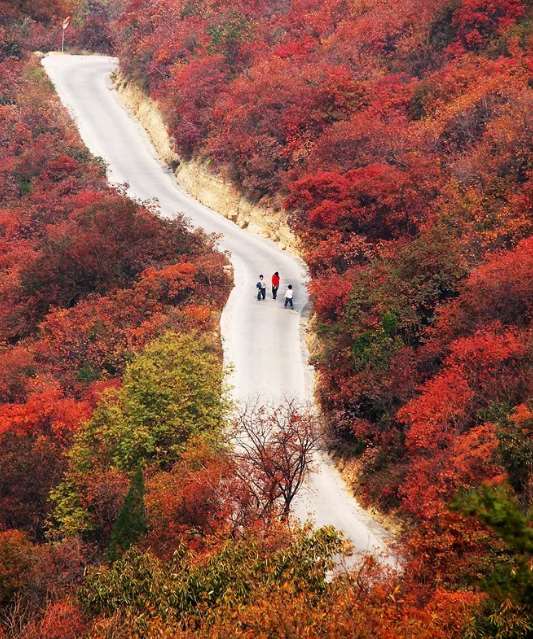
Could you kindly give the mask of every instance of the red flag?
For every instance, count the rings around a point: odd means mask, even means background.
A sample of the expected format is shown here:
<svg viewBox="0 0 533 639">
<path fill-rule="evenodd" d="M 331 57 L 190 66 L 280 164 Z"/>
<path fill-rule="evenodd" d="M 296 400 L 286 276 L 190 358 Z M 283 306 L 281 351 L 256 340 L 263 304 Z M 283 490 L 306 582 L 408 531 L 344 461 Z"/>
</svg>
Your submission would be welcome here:
<svg viewBox="0 0 533 639">
<path fill-rule="evenodd" d="M 63 20 L 62 27 L 63 28 L 61 29 L 66 30 L 70 24 L 71 18 L 72 17 L 68 16 Z"/>
</svg>

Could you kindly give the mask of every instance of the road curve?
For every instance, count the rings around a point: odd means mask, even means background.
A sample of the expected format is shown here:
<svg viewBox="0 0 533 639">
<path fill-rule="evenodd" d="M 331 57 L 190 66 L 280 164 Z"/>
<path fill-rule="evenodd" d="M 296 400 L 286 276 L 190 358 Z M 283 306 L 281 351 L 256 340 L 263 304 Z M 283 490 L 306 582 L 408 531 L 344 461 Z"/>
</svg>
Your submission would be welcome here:
<svg viewBox="0 0 533 639">
<path fill-rule="evenodd" d="M 198 227 L 221 235 L 220 248 L 229 252 L 233 266 L 235 284 L 221 318 L 225 364 L 233 366 L 230 378 L 234 398 L 240 402 L 258 399 L 275 403 L 287 396 L 303 402 L 311 401 L 313 376 L 307 360 L 303 329 L 308 301 L 306 286 L 307 272 L 303 262 L 291 254 L 281 250 L 272 242 L 242 230 L 230 221 L 202 205 L 180 190 L 172 174 L 157 158 L 156 153 L 144 130 L 122 107 L 109 76 L 117 67 L 116 59 L 103 56 L 77 56 L 50 54 L 43 59 L 43 64 L 63 103 L 69 110 L 86 145 L 94 155 L 102 157 L 107 162 L 109 182 L 116 184 L 128 184 L 127 191 L 131 197 L 147 200 L 158 199 L 162 216 L 172 217 L 181 211 Z M 327 455 L 319 454 L 305 489 L 298 498 L 295 509 L 301 520 L 309 519 L 316 525 L 332 524 L 351 541 L 356 552 L 370 552 L 392 563 L 387 547 L 387 532 L 356 503 Z M 285 309 L 281 300 L 272 300 L 267 287 L 267 300 L 259 302 L 255 298 L 255 285 L 259 273 L 264 273 L 268 284 L 272 272 L 278 270 L 282 279 L 280 293 L 291 282 L 294 288 L 295 310 Z"/>
</svg>

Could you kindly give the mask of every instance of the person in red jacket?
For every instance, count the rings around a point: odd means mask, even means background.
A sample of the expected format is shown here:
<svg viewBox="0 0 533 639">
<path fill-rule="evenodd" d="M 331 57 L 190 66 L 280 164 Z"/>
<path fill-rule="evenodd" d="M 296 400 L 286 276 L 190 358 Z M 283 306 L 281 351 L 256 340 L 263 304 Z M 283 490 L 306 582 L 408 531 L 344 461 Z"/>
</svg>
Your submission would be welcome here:
<svg viewBox="0 0 533 639">
<path fill-rule="evenodd" d="M 277 298 L 277 293 L 280 283 L 280 277 L 278 272 L 275 272 L 272 277 L 272 296 L 274 300 Z"/>
</svg>

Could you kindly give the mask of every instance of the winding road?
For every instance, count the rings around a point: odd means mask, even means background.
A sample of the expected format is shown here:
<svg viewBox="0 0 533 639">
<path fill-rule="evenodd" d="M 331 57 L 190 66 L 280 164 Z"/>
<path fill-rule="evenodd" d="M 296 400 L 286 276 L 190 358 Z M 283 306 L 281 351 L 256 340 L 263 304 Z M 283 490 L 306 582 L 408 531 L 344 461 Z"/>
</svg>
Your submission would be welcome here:
<svg viewBox="0 0 533 639">
<path fill-rule="evenodd" d="M 235 285 L 222 315 L 221 323 L 225 362 L 232 367 L 230 378 L 234 398 L 240 402 L 257 399 L 275 403 L 287 396 L 306 403 L 312 399 L 313 372 L 308 364 L 304 336 L 304 327 L 308 301 L 306 286 L 307 273 L 304 263 L 292 254 L 283 251 L 274 243 L 243 230 L 230 221 L 202 205 L 180 190 L 171 172 L 160 162 L 146 133 L 122 106 L 112 85 L 110 74 L 117 68 L 117 59 L 109 57 L 50 54 L 43 59 L 44 67 L 64 105 L 68 108 L 86 145 L 94 155 L 102 157 L 107 164 L 109 181 L 114 184 L 126 184 L 130 197 L 159 202 L 161 215 L 171 217 L 182 211 L 196 226 L 221 235 L 220 248 L 229 252 L 234 270 Z M 355 552 L 370 552 L 393 564 L 386 531 L 357 504 L 328 456 L 322 453 L 316 456 L 313 470 L 295 505 L 296 513 L 301 520 L 309 519 L 316 525 L 332 524 L 350 540 Z M 268 286 L 272 272 L 278 270 L 282 279 L 278 301 L 272 300 L 268 287 L 266 301 L 256 301 L 255 284 L 259 273 L 264 273 Z M 294 286 L 294 311 L 283 307 L 283 294 L 288 282 Z"/>
</svg>

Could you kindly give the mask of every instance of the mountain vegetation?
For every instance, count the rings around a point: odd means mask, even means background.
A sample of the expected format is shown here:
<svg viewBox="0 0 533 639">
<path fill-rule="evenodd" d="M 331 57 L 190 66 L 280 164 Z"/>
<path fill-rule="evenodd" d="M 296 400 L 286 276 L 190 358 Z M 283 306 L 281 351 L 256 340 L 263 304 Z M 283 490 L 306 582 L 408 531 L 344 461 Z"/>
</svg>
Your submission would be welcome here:
<svg viewBox="0 0 533 639">
<path fill-rule="evenodd" d="M 491 505 L 505 520 L 516 503 L 526 514 L 531 505 L 533 451 L 531 435 L 533 255 L 532 168 L 533 4 L 526 0 L 403 0 L 399 2 L 328 0 L 235 1 L 224 7 L 217 1 L 127 1 L 118 20 L 117 48 L 123 71 L 159 102 L 181 157 L 205 161 L 255 202 L 284 206 L 311 272 L 311 289 L 320 344 L 314 355 L 319 395 L 339 457 L 358 475 L 354 488 L 362 500 L 402 519 L 407 530 L 404 543 L 433 588 L 471 584 L 502 554 L 501 538 L 480 508 L 456 509 L 449 507 L 460 491 L 499 486 Z M 473 622 L 472 636 L 525 636 L 529 631 L 523 597 L 506 592 L 491 609 L 491 622 Z M 519 571 L 530 585 L 532 573 Z M 465 513 L 481 515 L 476 524 Z"/>
<path fill-rule="evenodd" d="M 124 0 L 0 1 L 0 272 L 0 639 L 251 637 L 307 637 L 520 639 L 531 634 L 533 580 L 531 568 L 533 291 L 532 172 L 533 2 L 527 0 Z M 310 271 L 318 346 L 312 360 L 318 373 L 317 392 L 336 455 L 358 475 L 353 488 L 363 502 L 404 523 L 397 550 L 403 570 L 392 574 L 369 557 L 348 573 L 330 572 L 344 550 L 341 538 L 331 529 L 312 531 L 288 525 L 281 464 L 288 442 L 272 435 L 271 426 L 294 408 L 242 417 L 240 427 L 265 435 L 248 456 L 234 455 L 226 440 L 229 408 L 224 388 L 217 320 L 231 285 L 224 256 L 215 250 L 215 239 L 190 229 L 185 219 L 164 220 L 146 203 L 133 202 L 105 184 L 105 166 L 85 149 L 31 50 L 57 48 L 64 15 L 74 16 L 69 36 L 78 48 L 117 53 L 123 73 L 158 101 L 181 158 L 205 161 L 252 200 L 285 208 Z M 285 420 L 302 431 L 312 444 L 311 417 L 297 413 Z"/>
</svg>

